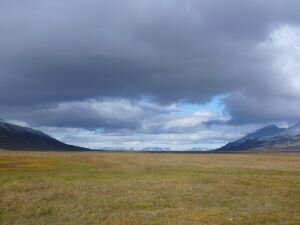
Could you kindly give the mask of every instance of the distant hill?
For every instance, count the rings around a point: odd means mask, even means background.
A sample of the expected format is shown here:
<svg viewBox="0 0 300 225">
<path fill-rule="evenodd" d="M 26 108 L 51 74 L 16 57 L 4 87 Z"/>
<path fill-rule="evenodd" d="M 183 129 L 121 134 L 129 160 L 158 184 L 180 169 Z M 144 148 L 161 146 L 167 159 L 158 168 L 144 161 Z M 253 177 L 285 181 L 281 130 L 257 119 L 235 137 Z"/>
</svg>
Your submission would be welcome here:
<svg viewBox="0 0 300 225">
<path fill-rule="evenodd" d="M 300 151 L 300 122 L 288 128 L 279 128 L 275 125 L 271 125 L 267 126 L 247 135 L 244 137 L 233 142 L 231 142 L 220 148 L 215 151 L 238 151 L 261 150 L 285 151 Z"/>
<path fill-rule="evenodd" d="M 158 147 L 154 146 L 152 147 L 147 147 L 142 149 L 142 151 L 158 151 L 156 152 L 165 151 L 171 151 L 171 149 L 167 147 Z"/>
<path fill-rule="evenodd" d="M 40 131 L 29 128 L 16 125 L 0 120 L 0 149 L 17 150 L 41 150 L 64 151 L 79 151 L 88 150 L 88 149 L 66 144 L 57 140 L 54 138 Z"/>
</svg>

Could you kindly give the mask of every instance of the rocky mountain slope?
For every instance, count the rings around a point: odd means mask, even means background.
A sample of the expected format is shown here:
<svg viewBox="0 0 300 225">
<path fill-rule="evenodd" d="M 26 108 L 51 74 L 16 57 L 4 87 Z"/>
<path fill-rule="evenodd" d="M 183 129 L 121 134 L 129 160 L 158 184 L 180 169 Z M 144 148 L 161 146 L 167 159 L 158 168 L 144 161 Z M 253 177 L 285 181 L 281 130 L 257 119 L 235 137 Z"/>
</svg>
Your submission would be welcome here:
<svg viewBox="0 0 300 225">
<path fill-rule="evenodd" d="M 267 126 L 247 135 L 244 137 L 233 142 L 231 142 L 220 148 L 215 151 L 233 151 L 256 150 L 266 150 L 289 151 L 300 151 L 300 122 L 288 128 L 279 128 L 275 125 L 271 125 Z"/>
</svg>

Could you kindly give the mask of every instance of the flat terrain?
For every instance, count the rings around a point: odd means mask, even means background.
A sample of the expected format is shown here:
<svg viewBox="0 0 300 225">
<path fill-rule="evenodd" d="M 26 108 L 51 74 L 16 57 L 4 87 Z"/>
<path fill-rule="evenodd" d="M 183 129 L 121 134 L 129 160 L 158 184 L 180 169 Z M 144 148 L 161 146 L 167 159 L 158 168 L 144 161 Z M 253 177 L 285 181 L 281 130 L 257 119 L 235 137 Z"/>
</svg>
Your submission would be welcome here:
<svg viewBox="0 0 300 225">
<path fill-rule="evenodd" d="M 113 224 L 117 225 L 128 224 L 138 225 L 147 224 L 202 224 L 215 225 L 219 224 L 252 225 L 256 224 L 295 225 L 300 225 L 300 154 L 152 154 L 130 153 L 62 153 L 40 152 L 18 152 L 0 151 L 0 224 L 11 225 L 39 225 L 54 224 L 58 225 Z"/>
</svg>

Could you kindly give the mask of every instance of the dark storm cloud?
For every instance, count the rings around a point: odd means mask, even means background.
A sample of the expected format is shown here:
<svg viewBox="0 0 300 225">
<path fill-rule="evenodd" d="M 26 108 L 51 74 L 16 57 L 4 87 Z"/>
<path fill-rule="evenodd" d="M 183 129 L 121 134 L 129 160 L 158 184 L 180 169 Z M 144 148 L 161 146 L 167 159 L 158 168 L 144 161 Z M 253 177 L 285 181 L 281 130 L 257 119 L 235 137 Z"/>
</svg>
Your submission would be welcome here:
<svg viewBox="0 0 300 225">
<path fill-rule="evenodd" d="M 278 121 L 283 121 L 290 122 L 299 121 L 300 117 L 300 99 L 288 100 L 281 98 L 268 98 L 266 99 L 262 98 L 258 98 L 254 96 L 248 96 L 241 94 L 235 94 L 226 100 L 226 105 L 229 113 L 233 118 L 227 122 L 230 124 L 234 124 L 255 123 L 262 123 Z"/>
<path fill-rule="evenodd" d="M 129 131 L 143 130 L 143 122 L 150 120 L 159 115 L 163 115 L 178 111 L 177 107 L 174 105 L 170 105 L 162 106 L 155 104 L 142 101 L 131 101 L 124 99 L 102 99 L 100 100 L 89 100 L 81 102 L 71 102 L 45 106 L 28 111 L 21 108 L 9 112 L 12 116 L 11 118 L 22 120 L 22 119 L 34 126 L 38 126 L 40 125 L 54 127 L 63 127 L 84 128 L 93 129 L 102 128 L 106 130 L 123 129 Z"/>
<path fill-rule="evenodd" d="M 93 127 L 138 127 L 137 120 L 143 116 L 107 122 L 107 117 L 99 117 L 94 108 L 70 103 L 84 101 L 101 97 L 141 99 L 145 96 L 161 104 L 182 101 L 202 104 L 217 95 L 227 94 L 226 108 L 235 123 L 256 122 L 271 115 L 272 120 L 282 120 L 298 117 L 284 106 L 289 105 L 289 109 L 295 109 L 296 100 L 290 100 L 290 95 L 299 100 L 300 92 L 290 93 L 289 83 L 282 82 L 283 75 L 273 71 L 273 51 L 259 48 L 260 43 L 268 43 L 271 33 L 288 24 L 297 27 L 300 22 L 300 2 L 296 0 L 268 0 L 264 1 L 252 0 L 242 1 L 238 0 L 220 1 L 216 0 L 158 1 L 148 0 L 116 1 L 78 0 L 70 2 L 65 0 L 28 1 L 2 0 L 0 5 L 0 103 L 3 116 L 8 117 L 15 115 L 8 113 L 20 106 L 24 115 L 32 115 L 36 124 L 51 125 Z M 282 106 L 277 115 L 273 115 L 273 111 L 264 107 L 274 102 Z M 74 119 L 66 119 L 69 112 L 73 112 Z M 286 79 L 290 79 L 290 74 L 285 74 Z M 265 103 L 259 102 L 262 95 Z M 58 108 L 63 104 L 66 108 Z M 22 115 L 18 115 L 18 119 L 22 119 Z"/>
</svg>

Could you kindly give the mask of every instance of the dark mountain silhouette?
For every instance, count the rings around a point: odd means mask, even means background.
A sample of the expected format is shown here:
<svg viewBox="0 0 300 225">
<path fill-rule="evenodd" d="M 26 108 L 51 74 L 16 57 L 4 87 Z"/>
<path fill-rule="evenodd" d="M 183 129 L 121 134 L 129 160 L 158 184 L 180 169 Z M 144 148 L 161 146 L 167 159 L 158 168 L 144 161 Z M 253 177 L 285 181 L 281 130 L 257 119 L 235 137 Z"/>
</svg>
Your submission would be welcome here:
<svg viewBox="0 0 300 225">
<path fill-rule="evenodd" d="M 63 151 L 79 151 L 88 150 L 88 149 L 66 144 L 57 140 L 46 134 L 40 131 L 30 128 L 20 126 L 9 123 L 4 121 L 0 119 L 0 149 L 19 150 L 40 150 Z"/>
<path fill-rule="evenodd" d="M 237 140 L 238 141 L 231 142 L 220 148 L 215 151 L 233 151 L 256 150 L 267 150 L 290 151 L 300 151 L 300 123 L 295 124 L 295 125 L 288 128 L 279 128 L 275 125 L 270 125 L 266 127 L 260 129 L 254 132 L 249 134 L 242 138 Z"/>
</svg>

